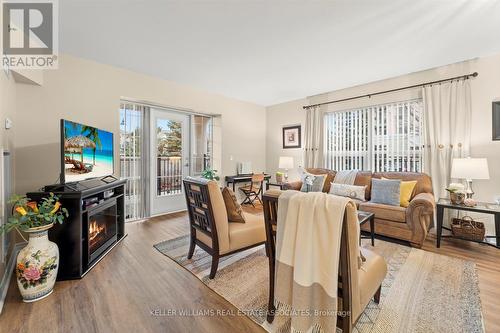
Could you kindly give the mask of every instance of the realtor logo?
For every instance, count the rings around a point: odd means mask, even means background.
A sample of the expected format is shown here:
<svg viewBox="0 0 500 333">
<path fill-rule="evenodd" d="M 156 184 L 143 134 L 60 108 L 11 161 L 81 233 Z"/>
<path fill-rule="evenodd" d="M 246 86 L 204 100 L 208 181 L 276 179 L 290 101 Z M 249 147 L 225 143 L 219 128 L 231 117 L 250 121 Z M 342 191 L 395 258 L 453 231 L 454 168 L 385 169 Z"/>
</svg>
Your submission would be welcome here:
<svg viewBox="0 0 500 333">
<path fill-rule="evenodd" d="M 34 0 L 28 1 L 24 0 L 4 0 L 2 6 L 3 15 L 2 34 L 2 55 L 3 53 L 2 65 L 15 69 L 53 69 L 57 68 L 58 35 L 57 22 L 57 0 L 52 0 L 38 1 Z"/>
</svg>

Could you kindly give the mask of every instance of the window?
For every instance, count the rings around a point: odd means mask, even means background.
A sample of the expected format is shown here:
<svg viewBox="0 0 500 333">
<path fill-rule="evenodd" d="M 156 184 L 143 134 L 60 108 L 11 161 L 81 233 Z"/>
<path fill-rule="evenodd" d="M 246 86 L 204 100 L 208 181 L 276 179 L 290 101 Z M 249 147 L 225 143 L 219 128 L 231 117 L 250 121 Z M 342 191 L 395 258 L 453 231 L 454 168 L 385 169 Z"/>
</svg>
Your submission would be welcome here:
<svg viewBox="0 0 500 333">
<path fill-rule="evenodd" d="M 394 103 L 386 104 L 351 110 L 327 113 L 324 120 L 325 128 L 325 166 L 330 169 L 337 170 L 347 170 L 351 169 L 370 170 L 375 172 L 396 171 L 403 171 L 422 172 L 422 146 L 423 142 L 422 131 L 423 127 L 422 118 L 422 99 Z"/>
<path fill-rule="evenodd" d="M 126 179 L 125 209 L 127 221 L 139 219 L 145 217 L 144 176 L 144 170 L 143 165 L 144 161 L 143 148 L 143 129 L 144 107 L 129 103 L 122 103 L 120 107 L 120 159 L 121 175 L 122 179 Z"/>
<path fill-rule="evenodd" d="M 192 159 L 192 167 L 191 174 L 194 176 L 200 176 L 205 169 L 212 169 L 213 141 L 213 122 L 211 117 L 202 116 L 198 115 L 194 115 L 192 119 L 193 124 Z"/>
</svg>

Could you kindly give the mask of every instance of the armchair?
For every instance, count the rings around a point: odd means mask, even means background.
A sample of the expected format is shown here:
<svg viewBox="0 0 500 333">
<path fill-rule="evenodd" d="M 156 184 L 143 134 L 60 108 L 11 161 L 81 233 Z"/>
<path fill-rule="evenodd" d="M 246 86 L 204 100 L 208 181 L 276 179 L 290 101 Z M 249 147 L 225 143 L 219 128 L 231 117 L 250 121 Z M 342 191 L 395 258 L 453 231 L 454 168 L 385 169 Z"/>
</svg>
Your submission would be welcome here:
<svg viewBox="0 0 500 333">
<path fill-rule="evenodd" d="M 372 297 L 377 304 L 380 298 L 382 283 L 387 273 L 387 265 L 384 259 L 374 252 L 361 248 L 361 252 L 366 259 L 361 265 L 358 259 L 360 251 L 359 241 L 360 233 L 359 224 L 356 205 L 352 202 L 346 206 L 342 230 L 339 266 L 338 314 L 337 326 L 347 333 L 351 332 L 357 321 L 369 303 Z M 268 250 L 270 283 L 267 321 L 271 323 L 274 318 L 274 285 L 281 282 L 275 280 L 275 256 L 276 252 L 275 243 L 277 222 L 278 202 L 281 191 L 272 190 L 266 192 L 263 197 L 264 214 L 266 233 L 266 246 Z"/>
<path fill-rule="evenodd" d="M 210 280 L 215 277 L 218 266 L 219 258 L 257 246 L 265 244 L 266 237 L 263 218 L 255 215 L 244 213 L 246 223 L 229 223 L 226 208 L 219 185 L 216 181 L 188 177 L 183 180 L 190 225 L 190 246 L 188 254 L 188 259 L 192 259 L 196 245 L 197 245 L 212 256 L 211 270 L 209 276 Z"/>
</svg>

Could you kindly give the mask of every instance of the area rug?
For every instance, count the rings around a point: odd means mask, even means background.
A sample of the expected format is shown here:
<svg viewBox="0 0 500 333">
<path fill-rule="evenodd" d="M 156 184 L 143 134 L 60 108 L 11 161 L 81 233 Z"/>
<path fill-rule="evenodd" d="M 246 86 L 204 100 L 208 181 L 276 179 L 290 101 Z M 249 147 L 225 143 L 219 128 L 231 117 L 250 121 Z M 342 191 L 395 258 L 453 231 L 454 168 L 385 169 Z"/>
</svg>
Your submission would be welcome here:
<svg viewBox="0 0 500 333">
<path fill-rule="evenodd" d="M 370 303 L 358 321 L 354 332 L 365 333 L 392 332 L 396 333 L 410 332 L 414 333 L 445 332 L 484 332 L 481 310 L 477 273 L 474 263 L 388 242 L 377 240 L 374 247 L 364 240 L 363 245 L 384 257 L 388 265 L 388 274 L 383 283 L 380 304 Z M 208 277 L 212 257 L 197 247 L 191 261 L 186 258 L 189 245 L 189 236 L 183 236 L 153 245 L 156 249 L 173 260 L 196 276 L 210 288 L 226 299 L 238 309 L 268 330 L 270 326 L 265 322 L 268 293 L 268 260 L 262 246 L 226 257 L 221 258 L 216 276 L 212 281 Z"/>
</svg>

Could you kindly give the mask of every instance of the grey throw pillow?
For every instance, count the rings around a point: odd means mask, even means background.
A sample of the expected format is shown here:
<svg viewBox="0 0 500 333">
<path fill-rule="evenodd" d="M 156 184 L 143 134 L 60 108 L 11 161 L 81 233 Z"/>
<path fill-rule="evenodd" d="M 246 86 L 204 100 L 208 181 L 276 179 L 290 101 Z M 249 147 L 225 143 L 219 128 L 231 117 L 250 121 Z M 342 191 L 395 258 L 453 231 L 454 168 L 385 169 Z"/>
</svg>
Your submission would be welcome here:
<svg viewBox="0 0 500 333">
<path fill-rule="evenodd" d="M 370 202 L 391 205 L 396 206 L 400 206 L 400 190 L 401 180 L 389 180 L 377 179 L 373 178 L 372 181 L 371 198 Z"/>
<path fill-rule="evenodd" d="M 300 190 L 302 192 L 322 192 L 323 188 L 326 178 L 327 174 L 321 175 L 316 175 L 305 172 L 302 175 L 302 186 Z"/>
</svg>

